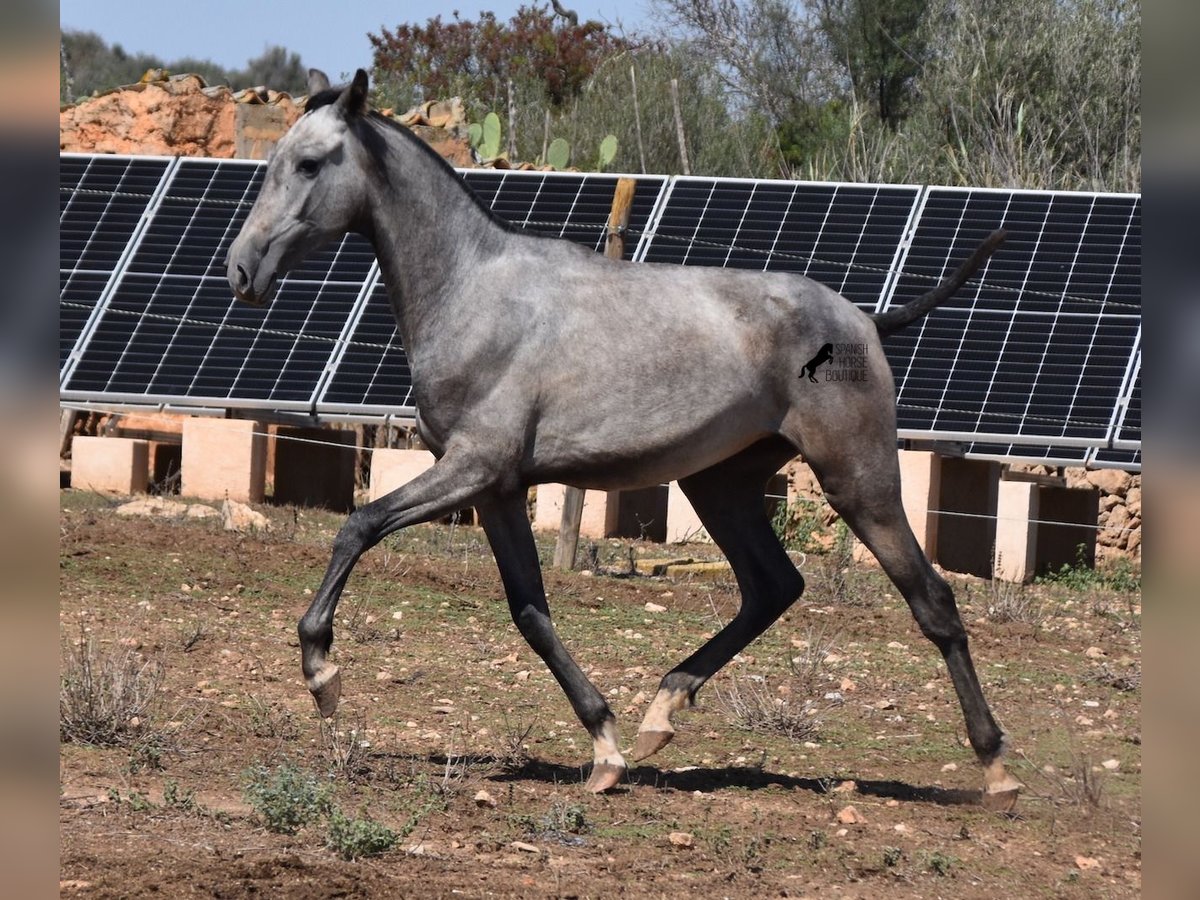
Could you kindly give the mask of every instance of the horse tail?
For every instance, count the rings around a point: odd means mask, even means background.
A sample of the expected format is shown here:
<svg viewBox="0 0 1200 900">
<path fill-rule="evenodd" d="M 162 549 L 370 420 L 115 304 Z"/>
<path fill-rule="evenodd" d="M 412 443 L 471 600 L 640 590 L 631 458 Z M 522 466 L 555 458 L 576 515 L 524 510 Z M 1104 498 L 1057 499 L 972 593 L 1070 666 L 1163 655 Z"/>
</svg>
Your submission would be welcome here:
<svg viewBox="0 0 1200 900">
<path fill-rule="evenodd" d="M 890 335 L 924 316 L 951 298 L 957 291 L 990 257 L 1006 238 L 1006 232 L 1001 228 L 990 234 L 958 268 L 928 293 L 898 308 L 871 317 L 881 338 Z"/>
</svg>

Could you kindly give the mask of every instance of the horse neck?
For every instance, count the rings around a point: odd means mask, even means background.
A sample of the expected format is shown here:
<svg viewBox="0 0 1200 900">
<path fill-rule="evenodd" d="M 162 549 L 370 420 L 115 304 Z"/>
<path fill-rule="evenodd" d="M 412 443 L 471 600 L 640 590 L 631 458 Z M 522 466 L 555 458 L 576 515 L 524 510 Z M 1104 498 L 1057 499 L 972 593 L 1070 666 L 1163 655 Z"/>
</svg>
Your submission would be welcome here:
<svg viewBox="0 0 1200 900">
<path fill-rule="evenodd" d="M 471 276 L 486 259 L 501 252 L 512 236 L 477 203 L 453 169 L 404 135 L 388 133 L 387 179 L 378 174 L 370 212 L 370 235 L 410 358 L 440 326 L 438 321 L 455 314 L 455 305 L 468 299 Z"/>
</svg>

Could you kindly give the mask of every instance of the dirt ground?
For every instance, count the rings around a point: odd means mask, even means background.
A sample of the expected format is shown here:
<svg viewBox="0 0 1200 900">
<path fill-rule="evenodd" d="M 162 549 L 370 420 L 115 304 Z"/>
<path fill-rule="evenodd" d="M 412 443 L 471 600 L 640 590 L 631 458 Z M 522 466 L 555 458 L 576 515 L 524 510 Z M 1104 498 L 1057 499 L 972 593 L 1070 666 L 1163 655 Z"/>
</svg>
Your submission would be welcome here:
<svg viewBox="0 0 1200 900">
<path fill-rule="evenodd" d="M 812 555 L 800 561 L 810 589 L 786 617 L 714 679 L 681 719 L 676 740 L 611 793 L 593 797 L 580 790 L 592 748 L 556 683 L 511 625 L 494 564 L 477 528 L 441 525 L 410 529 L 364 556 L 339 607 L 333 659 L 342 666 L 344 697 L 338 716 L 323 725 L 301 680 L 295 624 L 320 580 L 339 516 L 266 505 L 271 531 L 247 535 L 223 531 L 219 519 L 153 519 L 118 516 L 115 500 L 64 490 L 61 504 L 61 651 L 64 667 L 86 658 L 95 674 L 127 662 L 145 678 L 162 673 L 151 703 L 107 746 L 66 739 L 61 745 L 61 895 L 71 897 L 763 897 L 1132 897 L 1141 889 L 1141 596 L 1083 578 L 1006 592 L 979 580 L 953 579 L 985 692 L 1012 739 L 1014 773 L 1027 785 L 1014 816 L 990 812 L 978 804 L 980 782 L 945 669 L 889 583 L 868 566 L 843 571 L 836 559 Z M 737 610 L 732 579 L 676 580 L 627 575 L 629 555 L 663 555 L 663 547 L 607 540 L 593 549 L 589 574 L 548 572 L 545 579 L 557 625 L 569 648 L 610 700 L 628 745 L 660 677 Z M 401 837 L 391 850 L 350 861 L 327 847 L 328 815 L 290 835 L 274 833 L 248 798 L 247 787 L 286 768 L 326 788 L 344 815 L 385 824 Z"/>
</svg>

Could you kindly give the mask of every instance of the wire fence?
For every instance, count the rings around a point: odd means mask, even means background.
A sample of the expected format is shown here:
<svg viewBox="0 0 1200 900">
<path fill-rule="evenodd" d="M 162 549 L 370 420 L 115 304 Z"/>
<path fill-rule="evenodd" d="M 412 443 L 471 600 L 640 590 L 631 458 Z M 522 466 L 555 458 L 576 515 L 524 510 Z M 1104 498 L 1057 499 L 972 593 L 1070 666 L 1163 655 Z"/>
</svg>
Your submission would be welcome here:
<svg viewBox="0 0 1200 900">
<path fill-rule="evenodd" d="M 1130 533 L 1141 528 L 1075 522 L 1059 520 L 1022 517 L 1009 517 L 992 514 L 975 513 L 927 507 L 923 512 L 940 517 L 989 521 L 998 523 L 1007 521 L 1028 523 L 1040 526 L 1056 526 L 1124 534 Z M 348 452 L 372 454 L 379 450 L 396 449 L 391 447 L 377 447 L 316 439 L 281 433 L 270 435 L 273 440 L 320 446 Z M 114 416 L 128 415 L 128 411 L 117 407 L 101 407 L 89 404 L 62 403 L 62 409 Z M 787 504 L 793 499 L 790 494 L 768 493 L 763 494 L 766 499 Z"/>
</svg>

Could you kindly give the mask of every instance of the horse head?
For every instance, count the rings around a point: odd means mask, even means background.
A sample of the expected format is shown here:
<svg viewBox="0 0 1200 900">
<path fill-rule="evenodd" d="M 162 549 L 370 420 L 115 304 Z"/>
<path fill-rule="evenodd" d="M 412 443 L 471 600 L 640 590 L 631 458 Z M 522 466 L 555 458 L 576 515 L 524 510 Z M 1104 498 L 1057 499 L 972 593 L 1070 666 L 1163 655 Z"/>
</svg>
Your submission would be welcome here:
<svg viewBox="0 0 1200 900">
<path fill-rule="evenodd" d="M 270 157 L 260 192 L 227 257 L 227 278 L 237 298 L 258 307 L 268 304 L 283 275 L 311 253 L 348 232 L 358 230 L 366 204 L 366 180 L 361 174 L 361 147 L 351 138 L 356 123 L 367 112 L 367 73 L 360 68 L 350 85 L 338 90 L 331 89 L 327 77 L 319 70 L 310 70 L 309 97 L 305 113 L 279 141 Z"/>
</svg>

